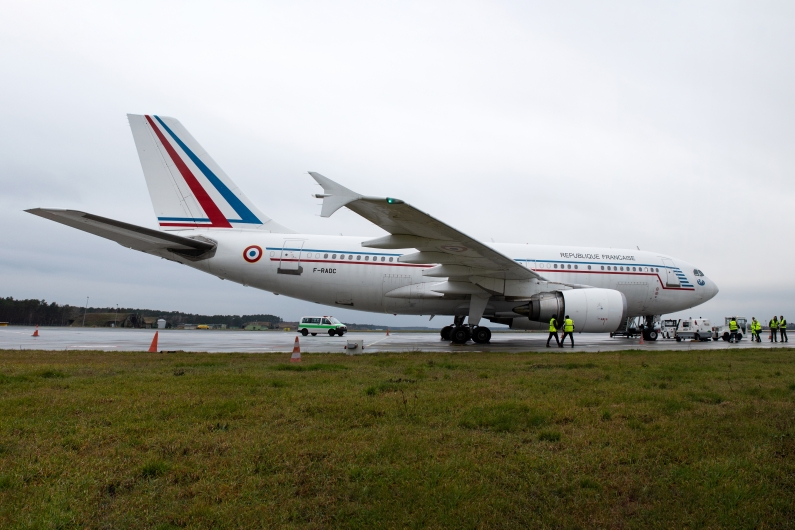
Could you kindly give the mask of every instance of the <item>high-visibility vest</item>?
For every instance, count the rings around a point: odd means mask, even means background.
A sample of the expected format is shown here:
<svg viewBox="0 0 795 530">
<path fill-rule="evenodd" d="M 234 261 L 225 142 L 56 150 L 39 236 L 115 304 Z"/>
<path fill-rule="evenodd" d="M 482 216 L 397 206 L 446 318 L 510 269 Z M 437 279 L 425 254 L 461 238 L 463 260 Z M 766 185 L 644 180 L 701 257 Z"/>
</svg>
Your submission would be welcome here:
<svg viewBox="0 0 795 530">
<path fill-rule="evenodd" d="M 782 318 L 779 322 L 779 328 L 782 329 L 786 329 L 786 320 Z"/>
<path fill-rule="evenodd" d="M 729 325 L 730 329 L 730 331 L 736 331 L 738 328 L 737 323 L 735 320 L 731 320 Z"/>
<path fill-rule="evenodd" d="M 760 322 L 758 321 L 754 321 L 752 324 L 752 330 L 755 331 L 761 331 L 762 327 Z"/>
<path fill-rule="evenodd" d="M 771 320 L 769 324 L 769 326 L 771 330 L 779 328 L 778 327 L 778 322 L 775 320 Z"/>
<path fill-rule="evenodd" d="M 554 318 L 552 318 L 549 323 L 549 331 L 551 332 L 555 332 L 557 331 L 556 326 L 556 319 Z"/>
<path fill-rule="evenodd" d="M 574 324 L 572 320 L 570 319 L 565 319 L 564 326 L 564 332 L 573 332 L 574 328 Z"/>
</svg>

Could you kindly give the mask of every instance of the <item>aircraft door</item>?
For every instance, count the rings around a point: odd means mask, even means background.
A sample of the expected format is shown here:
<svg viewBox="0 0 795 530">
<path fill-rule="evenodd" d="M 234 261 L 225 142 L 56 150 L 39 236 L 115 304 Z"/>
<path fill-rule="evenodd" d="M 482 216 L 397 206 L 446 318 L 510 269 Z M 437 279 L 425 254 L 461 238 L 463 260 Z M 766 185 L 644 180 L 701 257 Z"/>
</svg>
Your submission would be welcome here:
<svg viewBox="0 0 795 530">
<path fill-rule="evenodd" d="M 277 269 L 277 273 L 282 274 L 300 275 L 304 271 L 300 263 L 304 241 L 304 240 L 289 239 L 284 241 L 283 247 L 281 253 L 279 264 Z"/>
<path fill-rule="evenodd" d="M 662 262 L 665 267 L 665 274 L 664 276 L 667 287 L 681 287 L 680 282 L 675 272 L 673 263 L 670 259 L 662 258 Z"/>
</svg>

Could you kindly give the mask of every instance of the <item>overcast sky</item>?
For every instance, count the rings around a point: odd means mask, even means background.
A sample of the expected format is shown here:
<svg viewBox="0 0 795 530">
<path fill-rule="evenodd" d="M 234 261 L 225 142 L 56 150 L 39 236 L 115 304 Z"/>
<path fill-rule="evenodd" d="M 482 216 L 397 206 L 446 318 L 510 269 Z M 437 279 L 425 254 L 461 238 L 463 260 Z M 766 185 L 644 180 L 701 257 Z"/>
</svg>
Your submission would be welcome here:
<svg viewBox="0 0 795 530">
<path fill-rule="evenodd" d="M 716 318 L 735 313 L 767 319 L 774 313 L 795 316 L 792 269 L 795 147 L 795 2 L 406 2 L 27 2 L 5 0 L 0 19 L 0 220 L 4 229 L 0 254 L 0 295 L 82 305 L 142 307 L 208 313 L 276 313 L 287 320 L 329 310 L 228 282 L 22 212 L 34 206 L 77 209 L 154 228 L 155 219 L 125 113 L 155 113 L 178 118 L 264 213 L 299 232 L 378 236 L 384 232 L 345 209 L 325 220 L 311 194 L 320 191 L 306 172 L 315 170 L 363 194 L 398 197 L 485 241 L 619 247 L 658 251 L 694 263 L 721 287 L 717 298 L 684 314 Z M 428 318 L 369 314 L 333 309 L 345 321 L 398 325 L 423 324 Z"/>
</svg>

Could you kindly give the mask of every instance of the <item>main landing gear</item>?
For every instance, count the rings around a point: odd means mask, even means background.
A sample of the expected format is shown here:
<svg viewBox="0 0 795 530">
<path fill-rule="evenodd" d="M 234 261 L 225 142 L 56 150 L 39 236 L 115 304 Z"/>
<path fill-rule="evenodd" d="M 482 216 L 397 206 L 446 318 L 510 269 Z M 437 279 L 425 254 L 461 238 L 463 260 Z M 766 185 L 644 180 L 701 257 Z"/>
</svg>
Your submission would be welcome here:
<svg viewBox="0 0 795 530">
<path fill-rule="evenodd" d="M 472 326 L 463 324 L 465 316 L 456 316 L 453 325 L 443 327 L 440 333 L 441 339 L 445 341 L 450 341 L 456 344 L 464 344 L 470 340 L 481 345 L 489 342 L 491 337 L 491 332 L 489 328 L 484 326 Z"/>
</svg>

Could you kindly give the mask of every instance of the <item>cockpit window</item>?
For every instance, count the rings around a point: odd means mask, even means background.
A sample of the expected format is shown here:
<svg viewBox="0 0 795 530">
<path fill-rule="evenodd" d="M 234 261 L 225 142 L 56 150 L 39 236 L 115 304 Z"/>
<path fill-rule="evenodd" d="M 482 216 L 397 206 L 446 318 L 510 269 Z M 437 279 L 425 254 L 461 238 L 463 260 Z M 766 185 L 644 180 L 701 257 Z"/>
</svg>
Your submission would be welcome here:
<svg viewBox="0 0 795 530">
<path fill-rule="evenodd" d="M 694 269 L 693 273 L 694 273 L 695 276 L 704 276 L 704 273 L 698 269 Z"/>
</svg>

